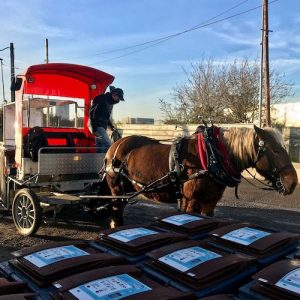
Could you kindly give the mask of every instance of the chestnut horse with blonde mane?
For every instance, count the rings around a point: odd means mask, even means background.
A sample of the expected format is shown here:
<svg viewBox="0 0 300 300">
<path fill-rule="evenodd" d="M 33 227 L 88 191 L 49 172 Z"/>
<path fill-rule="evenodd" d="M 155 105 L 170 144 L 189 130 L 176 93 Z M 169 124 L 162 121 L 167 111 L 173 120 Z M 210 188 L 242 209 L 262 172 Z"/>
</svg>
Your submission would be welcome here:
<svg viewBox="0 0 300 300">
<path fill-rule="evenodd" d="M 134 135 L 123 138 L 115 142 L 108 150 L 105 157 L 105 170 L 106 180 L 113 196 L 120 196 L 132 191 L 140 191 L 146 186 L 156 181 L 164 188 L 153 189 L 145 194 L 148 198 L 161 202 L 176 202 L 176 188 L 173 181 L 165 174 L 170 174 L 170 154 L 172 150 L 172 146 L 147 137 Z M 278 130 L 271 128 L 262 129 L 255 126 L 252 128 L 219 128 L 220 141 L 226 150 L 228 161 L 235 174 L 241 175 L 242 171 L 251 167 L 256 169 L 264 178 L 272 183 L 273 188 L 283 195 L 290 195 L 298 184 L 297 174 L 284 147 L 282 136 Z M 204 172 L 203 160 L 200 156 L 199 140 L 197 132 L 189 137 L 185 137 L 180 140 L 180 150 L 178 154 L 179 178 L 177 187 L 181 196 L 181 210 L 190 213 L 201 213 L 202 215 L 213 216 L 217 202 L 221 199 L 227 184 L 215 178 L 209 170 Z M 111 227 L 123 225 L 123 212 L 125 204 L 121 202 L 114 202 Z"/>
</svg>

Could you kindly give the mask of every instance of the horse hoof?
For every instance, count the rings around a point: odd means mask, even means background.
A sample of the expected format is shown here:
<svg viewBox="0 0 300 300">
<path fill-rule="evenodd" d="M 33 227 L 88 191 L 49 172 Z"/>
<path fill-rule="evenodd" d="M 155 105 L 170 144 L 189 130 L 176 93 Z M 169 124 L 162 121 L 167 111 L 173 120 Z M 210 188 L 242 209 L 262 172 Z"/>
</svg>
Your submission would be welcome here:
<svg viewBox="0 0 300 300">
<path fill-rule="evenodd" d="M 205 217 L 214 217 L 214 212 L 206 213 L 201 212 L 201 215 Z"/>
<path fill-rule="evenodd" d="M 113 220 L 111 220 L 109 225 L 111 229 L 113 229 L 117 227 L 116 224 L 117 223 Z"/>
</svg>

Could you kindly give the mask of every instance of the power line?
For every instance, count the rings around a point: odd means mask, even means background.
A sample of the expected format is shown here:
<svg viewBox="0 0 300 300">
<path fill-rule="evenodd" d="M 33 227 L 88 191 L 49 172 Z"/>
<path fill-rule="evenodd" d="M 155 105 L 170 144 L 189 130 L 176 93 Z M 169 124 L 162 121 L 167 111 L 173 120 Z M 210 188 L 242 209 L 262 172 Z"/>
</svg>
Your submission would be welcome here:
<svg viewBox="0 0 300 300">
<path fill-rule="evenodd" d="M 171 38 L 181 35 L 192 30 L 198 29 L 196 28 L 221 16 L 238 7 L 242 5 L 249 0 L 245 0 L 222 12 L 217 15 L 206 20 L 190 28 L 180 32 L 170 35 L 162 37 L 148 41 L 130 46 L 111 50 L 104 51 L 102 52 L 89 55 L 81 56 L 74 57 L 70 58 L 54 59 L 55 61 L 68 60 L 84 58 L 97 56 L 107 54 L 118 52 L 142 46 L 153 43 L 156 43 L 153 45 L 156 45 L 166 40 L 166 41 L 170 39 Z"/>
<path fill-rule="evenodd" d="M 162 39 L 156 43 L 140 49 L 133 51 L 129 52 L 125 54 L 101 61 L 90 64 L 88 65 L 90 66 L 95 65 L 109 61 L 110 61 L 124 57 L 139 52 L 143 51 L 149 48 L 153 47 L 170 39 L 186 33 L 192 31 L 200 29 L 214 24 L 219 23 L 224 21 L 247 13 L 255 10 L 262 7 L 262 5 L 260 5 L 249 9 L 235 14 L 218 20 L 201 25 L 197 25 L 191 28 L 176 34 L 166 37 Z M 280 0 L 274 0 L 270 2 L 268 3 L 270 4 L 278 1 Z"/>
</svg>

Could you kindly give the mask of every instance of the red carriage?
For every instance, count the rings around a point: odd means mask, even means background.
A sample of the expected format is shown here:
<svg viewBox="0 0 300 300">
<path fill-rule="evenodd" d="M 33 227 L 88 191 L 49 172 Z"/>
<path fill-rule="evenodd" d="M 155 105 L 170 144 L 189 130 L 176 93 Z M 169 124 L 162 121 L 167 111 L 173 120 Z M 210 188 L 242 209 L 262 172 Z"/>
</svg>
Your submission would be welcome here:
<svg viewBox="0 0 300 300">
<path fill-rule="evenodd" d="M 56 207 L 62 204 L 78 204 L 88 200 L 82 199 L 77 196 L 98 180 L 98 173 L 102 166 L 104 153 L 96 153 L 94 137 L 88 129 L 88 113 L 92 99 L 97 95 L 104 92 L 114 79 L 112 75 L 90 67 L 74 64 L 50 63 L 31 66 L 17 77 L 12 87 L 16 92 L 16 101 L 8 103 L 3 105 L 3 142 L 1 143 L 0 162 L 3 172 L 0 176 L 0 192 L 2 209 L 11 210 L 17 230 L 24 235 L 32 235 L 37 231 L 41 223 L 43 207 L 50 206 Z"/>
</svg>

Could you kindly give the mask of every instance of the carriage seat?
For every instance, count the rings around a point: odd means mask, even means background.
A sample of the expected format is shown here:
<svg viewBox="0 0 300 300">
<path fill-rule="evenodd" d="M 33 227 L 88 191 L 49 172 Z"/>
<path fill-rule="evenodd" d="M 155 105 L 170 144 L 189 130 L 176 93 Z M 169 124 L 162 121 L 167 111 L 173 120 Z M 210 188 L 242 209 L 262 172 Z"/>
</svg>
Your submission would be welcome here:
<svg viewBox="0 0 300 300">
<path fill-rule="evenodd" d="M 75 140 L 86 139 L 85 133 L 81 132 L 64 132 L 58 131 L 60 132 L 46 131 L 44 129 L 44 133 L 47 139 L 48 145 L 49 147 L 53 146 L 58 147 L 75 147 L 76 145 Z"/>
<path fill-rule="evenodd" d="M 38 161 L 38 152 L 40 148 L 49 148 L 43 150 L 43 153 L 72 153 L 76 151 L 76 145 L 75 141 L 84 140 L 87 138 L 83 132 L 79 132 L 60 131 L 56 132 L 52 131 L 47 131 L 40 127 L 37 126 L 30 129 L 24 137 L 23 143 L 24 147 L 24 157 L 32 158 L 33 161 Z M 62 149 L 58 149 L 59 146 Z M 53 148 L 55 147 L 55 149 L 50 149 Z M 69 149 L 64 148 L 68 147 Z"/>
</svg>

